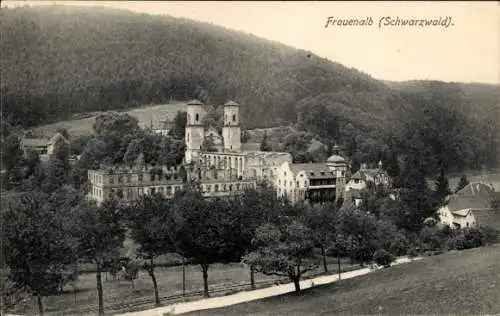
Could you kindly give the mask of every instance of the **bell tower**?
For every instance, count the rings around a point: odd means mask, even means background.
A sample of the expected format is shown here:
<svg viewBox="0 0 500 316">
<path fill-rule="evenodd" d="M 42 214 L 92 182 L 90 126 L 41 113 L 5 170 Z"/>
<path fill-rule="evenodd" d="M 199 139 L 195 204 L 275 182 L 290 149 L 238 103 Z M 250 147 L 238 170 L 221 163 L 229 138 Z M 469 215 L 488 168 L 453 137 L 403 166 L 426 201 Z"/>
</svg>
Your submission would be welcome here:
<svg viewBox="0 0 500 316">
<path fill-rule="evenodd" d="M 185 157 L 185 162 L 188 163 L 195 160 L 199 155 L 203 141 L 204 137 L 204 132 L 203 119 L 205 115 L 205 111 L 203 103 L 197 100 L 191 100 L 187 105 L 187 119 L 185 133 L 185 142 L 186 146 Z"/>
<path fill-rule="evenodd" d="M 223 128 L 224 152 L 241 152 L 241 132 L 239 110 L 240 105 L 233 101 L 228 101 L 224 106 L 224 123 Z"/>
</svg>

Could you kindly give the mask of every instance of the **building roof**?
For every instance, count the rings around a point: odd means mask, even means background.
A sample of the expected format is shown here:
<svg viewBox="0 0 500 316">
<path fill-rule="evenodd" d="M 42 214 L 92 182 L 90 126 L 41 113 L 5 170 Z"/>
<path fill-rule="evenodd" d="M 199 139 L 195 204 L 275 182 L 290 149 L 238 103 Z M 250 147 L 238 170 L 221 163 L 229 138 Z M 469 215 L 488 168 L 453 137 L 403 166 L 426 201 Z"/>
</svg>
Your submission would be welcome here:
<svg viewBox="0 0 500 316">
<path fill-rule="evenodd" d="M 491 200 L 498 195 L 492 188 L 482 183 L 471 183 L 453 195 L 448 196 L 447 201 L 447 205 L 449 210 L 454 214 L 461 215 L 460 211 L 469 209 L 482 210 L 490 208 Z"/>
<path fill-rule="evenodd" d="M 345 161 L 346 160 L 342 157 L 338 155 L 334 155 L 330 156 L 326 161 L 328 162 L 335 163 L 344 163 Z"/>
<path fill-rule="evenodd" d="M 227 102 L 223 105 L 226 106 L 239 106 L 239 104 L 231 100 Z"/>
<path fill-rule="evenodd" d="M 369 178 L 373 178 L 378 174 L 386 174 L 387 176 L 387 172 L 385 170 L 381 169 L 361 169 L 359 170 L 350 177 L 353 179 L 360 179 L 365 181 Z"/>
<path fill-rule="evenodd" d="M 331 178 L 336 176 L 333 173 L 329 168 L 326 163 L 304 163 L 302 164 L 292 164 L 291 163 L 290 168 L 294 174 L 298 174 L 299 172 L 304 171 L 310 179 L 311 178 Z"/>
<path fill-rule="evenodd" d="M 284 152 L 278 152 L 256 151 L 251 152 L 246 152 L 245 155 L 246 163 L 250 165 L 255 164 L 260 164 L 262 160 L 268 165 L 272 165 L 277 167 L 282 165 L 285 162 L 291 162 L 293 158 L 290 153 Z"/>
<path fill-rule="evenodd" d="M 42 147 L 47 146 L 48 142 L 48 140 L 47 139 L 39 138 L 26 138 L 22 140 L 23 146 L 30 147 Z"/>
<path fill-rule="evenodd" d="M 490 209 L 474 209 L 470 211 L 473 213 L 477 225 L 485 227 L 484 226 L 492 228 L 496 230 L 500 231 L 500 213 L 497 211 Z"/>
<path fill-rule="evenodd" d="M 203 103 L 195 99 L 194 99 L 190 101 L 186 104 L 189 105 L 203 105 Z"/>
<path fill-rule="evenodd" d="M 70 141 L 60 133 L 56 133 L 47 143 L 48 144 L 54 144 L 58 141 L 62 139 L 63 140 L 68 143 Z"/>
<path fill-rule="evenodd" d="M 488 209 L 490 206 L 490 198 L 475 197 L 471 197 L 454 195 L 449 200 L 447 205 L 449 210 L 453 213 L 457 213 L 459 215 L 458 211 L 469 209 Z"/>
<path fill-rule="evenodd" d="M 495 194 L 496 196 L 495 190 L 491 187 L 483 183 L 475 182 L 474 183 L 470 183 L 462 189 L 455 194 L 459 196 L 475 197 L 492 198 Z"/>
<path fill-rule="evenodd" d="M 260 151 L 260 143 L 242 143 L 241 146 L 242 151 Z"/>
</svg>

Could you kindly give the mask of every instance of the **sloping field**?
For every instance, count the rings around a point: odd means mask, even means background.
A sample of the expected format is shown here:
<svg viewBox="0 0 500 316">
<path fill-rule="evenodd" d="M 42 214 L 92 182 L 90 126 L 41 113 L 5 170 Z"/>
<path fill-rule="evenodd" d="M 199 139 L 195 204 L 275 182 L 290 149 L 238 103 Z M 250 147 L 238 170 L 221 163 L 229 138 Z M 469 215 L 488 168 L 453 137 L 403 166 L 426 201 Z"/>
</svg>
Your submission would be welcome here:
<svg viewBox="0 0 500 316">
<path fill-rule="evenodd" d="M 500 313 L 500 245 L 449 253 L 403 265 L 396 266 L 352 279 L 347 279 L 330 285 L 320 286 L 303 291 L 300 295 L 289 294 L 232 306 L 225 308 L 208 310 L 187 314 L 190 315 L 333 315 L 343 314 L 368 315 L 381 314 L 388 315 L 415 314 L 426 315 L 437 314 L 482 315 L 487 314 L 492 315 Z"/>
<path fill-rule="evenodd" d="M 125 112 L 137 118 L 141 126 L 150 126 L 152 120 L 154 125 L 163 120 L 169 120 L 174 118 L 178 111 L 185 110 L 186 104 L 184 103 L 174 103 L 170 104 L 165 104 L 161 105 L 147 106 L 127 111 Z M 53 124 L 45 125 L 35 128 L 34 129 L 34 133 L 40 136 L 44 136 L 51 137 L 59 127 L 67 129 L 72 137 L 90 134 L 92 133 L 92 126 L 97 115 L 99 115 L 98 111 L 91 116 L 86 118 L 58 122 Z"/>
</svg>

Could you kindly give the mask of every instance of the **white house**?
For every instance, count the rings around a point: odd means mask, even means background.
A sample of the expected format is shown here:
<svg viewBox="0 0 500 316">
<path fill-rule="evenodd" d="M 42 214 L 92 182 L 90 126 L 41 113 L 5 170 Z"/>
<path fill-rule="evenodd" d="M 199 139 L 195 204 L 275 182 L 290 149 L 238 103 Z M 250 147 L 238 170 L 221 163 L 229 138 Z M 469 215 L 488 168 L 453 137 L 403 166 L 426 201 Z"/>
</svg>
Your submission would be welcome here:
<svg viewBox="0 0 500 316">
<path fill-rule="evenodd" d="M 283 163 L 278 169 L 275 181 L 275 186 L 279 197 L 285 197 L 294 202 L 307 200 L 311 202 L 332 202 L 336 201 L 338 197 L 341 197 L 345 183 L 345 175 L 347 167 L 342 157 L 335 155 L 328 159 L 326 163 L 310 163 L 296 164 L 288 162 Z"/>
<path fill-rule="evenodd" d="M 491 200 L 499 194 L 491 187 L 482 183 L 471 183 L 458 192 L 447 197 L 446 204 L 438 210 L 438 214 L 441 223 L 449 226 L 452 228 L 461 228 L 483 226 L 490 226 L 500 230 L 500 213 L 496 212 L 490 208 Z"/>
</svg>

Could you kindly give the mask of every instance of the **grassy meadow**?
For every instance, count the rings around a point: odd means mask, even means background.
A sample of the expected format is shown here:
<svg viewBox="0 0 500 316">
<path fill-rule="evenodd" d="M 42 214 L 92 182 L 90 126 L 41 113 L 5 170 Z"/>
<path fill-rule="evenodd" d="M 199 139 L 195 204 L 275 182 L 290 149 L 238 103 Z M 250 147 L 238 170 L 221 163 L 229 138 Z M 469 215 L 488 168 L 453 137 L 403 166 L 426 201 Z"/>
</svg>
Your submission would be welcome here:
<svg viewBox="0 0 500 316">
<path fill-rule="evenodd" d="M 421 315 L 476 315 L 495 314 L 500 312 L 500 245 L 447 253 L 406 264 L 399 265 L 373 273 L 342 281 L 305 290 L 299 294 L 288 294 L 217 309 L 194 312 L 185 315 L 215 316 L 230 315 L 371 315 L 379 314 L 388 315 L 414 314 Z"/>
<path fill-rule="evenodd" d="M 103 274 L 104 305 L 106 313 L 113 313 L 134 310 L 143 310 L 154 307 L 153 302 L 154 294 L 152 280 L 146 271 L 140 271 L 138 279 L 134 283 L 134 287 L 130 281 L 119 279 L 114 280 L 110 275 Z M 98 305 L 95 273 L 81 273 L 78 279 L 75 291 L 71 284 L 66 285 L 63 294 L 44 298 L 46 314 L 53 315 L 70 315 L 95 314 Z M 233 264 L 215 264 L 210 267 L 208 275 L 209 279 L 209 286 L 211 290 L 235 285 L 248 284 L 238 290 L 250 290 L 250 270 L 242 264 L 235 263 Z M 182 266 L 174 266 L 172 267 L 159 267 L 155 268 L 160 297 L 178 295 L 182 294 Z M 186 292 L 197 292 L 203 290 L 203 280 L 200 265 L 186 265 Z M 28 298 L 12 312 L 25 315 L 36 315 L 38 311 L 35 298 Z M 359 264 L 351 265 L 349 259 L 341 259 L 341 271 L 347 271 L 358 268 Z M 255 282 L 278 280 L 278 277 L 255 273 Z M 337 258 L 328 257 L 328 268 L 331 273 L 337 273 Z M 306 277 L 323 273 L 321 265 L 317 270 L 307 273 Z M 215 294 L 211 296 L 232 293 L 231 288 L 227 292 Z M 164 298 L 162 304 L 168 304 Z M 199 296 L 188 299 L 202 298 Z"/>
</svg>

